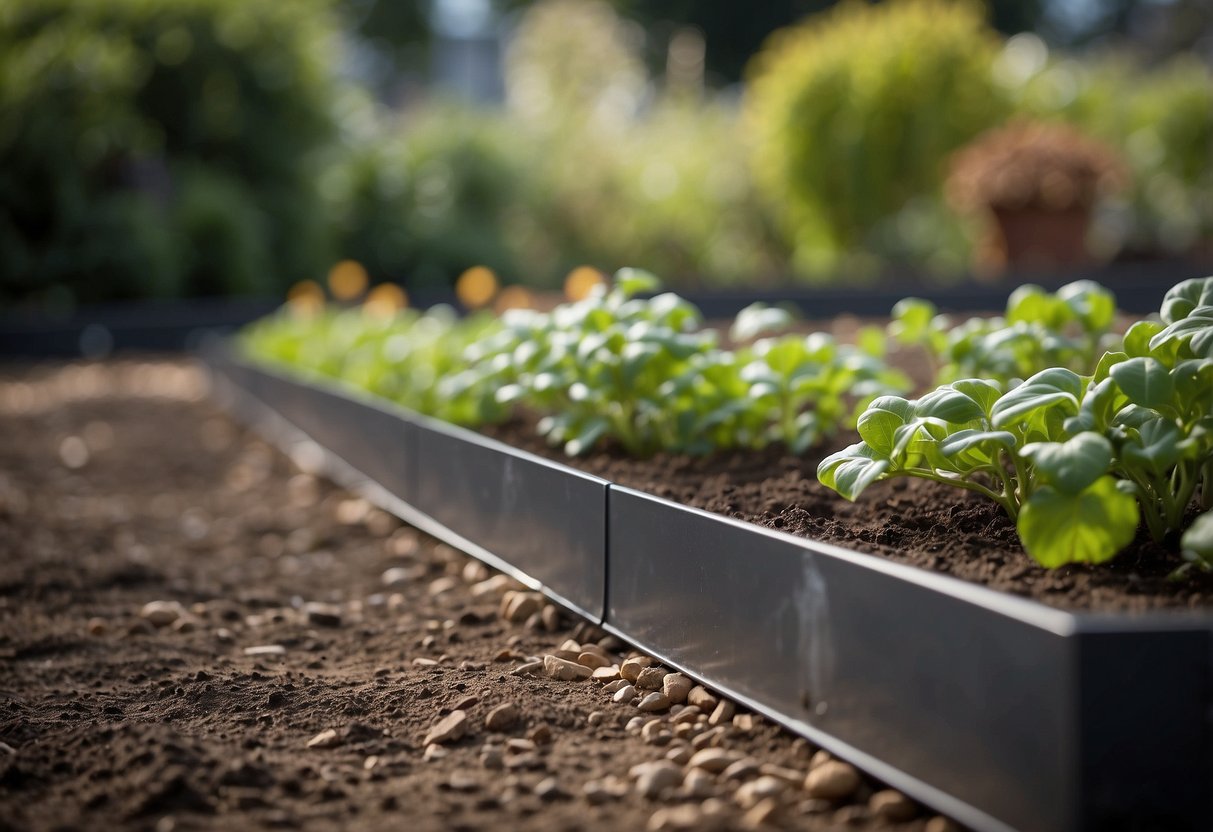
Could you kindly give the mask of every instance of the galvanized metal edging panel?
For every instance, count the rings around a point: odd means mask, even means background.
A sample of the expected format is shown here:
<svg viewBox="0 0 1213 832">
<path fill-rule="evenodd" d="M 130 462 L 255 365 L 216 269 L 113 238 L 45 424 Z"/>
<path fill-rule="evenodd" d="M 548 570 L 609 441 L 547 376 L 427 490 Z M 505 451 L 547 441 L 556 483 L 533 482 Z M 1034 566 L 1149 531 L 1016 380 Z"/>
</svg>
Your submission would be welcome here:
<svg viewBox="0 0 1213 832">
<path fill-rule="evenodd" d="M 1175 789 L 1150 796 L 1138 782 L 1156 783 L 1153 757 L 1092 759 L 1092 734 L 1099 731 L 1138 736 L 1188 731 L 1185 760 L 1160 764 L 1173 776 L 1188 765 L 1196 785 L 1182 791 L 1190 828 L 1203 828 L 1209 816 L 1209 618 L 1180 615 L 1122 619 L 1119 634 L 1106 618 L 1069 614 L 952 579 L 688 508 L 634 490 L 611 487 L 607 626 L 660 658 L 866 767 L 877 776 L 978 829 L 1101 829 L 1126 806 L 1116 795 L 1135 795 L 1137 811 L 1160 818 L 1175 807 Z M 1184 693 L 1155 685 L 1150 674 L 1091 664 L 1092 644 L 1115 644 L 1120 635 L 1151 647 L 1135 651 L 1137 671 L 1149 666 L 1174 682 L 1178 671 Z M 1110 682 L 1118 688 L 1102 694 L 1139 718 L 1135 726 L 1103 721 L 1087 700 Z M 1174 703 L 1173 712 L 1152 713 L 1132 701 L 1156 702 L 1160 696 Z"/>
<path fill-rule="evenodd" d="M 297 447 L 300 432 L 326 451 L 326 467 L 338 473 L 341 483 L 428 533 L 472 555 L 598 624 L 604 617 L 605 567 L 606 481 L 352 390 L 328 379 L 300 379 L 233 358 L 228 348 L 220 345 L 203 356 L 214 371 L 294 428 L 285 434 L 281 425 L 260 424 L 286 450 Z"/>
</svg>

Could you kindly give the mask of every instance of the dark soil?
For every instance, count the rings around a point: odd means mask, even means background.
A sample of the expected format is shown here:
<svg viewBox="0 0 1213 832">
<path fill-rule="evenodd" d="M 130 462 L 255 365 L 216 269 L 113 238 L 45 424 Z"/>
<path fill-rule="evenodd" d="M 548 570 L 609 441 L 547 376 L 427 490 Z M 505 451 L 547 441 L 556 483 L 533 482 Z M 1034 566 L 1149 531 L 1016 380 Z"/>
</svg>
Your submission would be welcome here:
<svg viewBox="0 0 1213 832">
<path fill-rule="evenodd" d="M 853 503 L 817 482 L 816 467 L 825 455 L 858 440 L 857 434 L 834 437 L 826 447 L 797 458 L 774 446 L 760 452 L 728 452 L 702 457 L 662 454 L 641 461 L 604 451 L 573 460 L 547 445 L 527 422 L 485 428 L 489 435 L 624 486 L 635 488 L 687 505 L 790 533 L 838 544 L 1034 599 L 1059 608 L 1105 612 L 1165 608 L 1201 608 L 1213 605 L 1213 575 L 1198 574 L 1178 582 L 1167 579 L 1180 562 L 1176 553 L 1155 544 L 1142 529 L 1136 541 L 1109 563 L 1097 566 L 1073 565 L 1051 570 L 1038 566 L 1022 549 L 1013 522 L 993 503 L 967 491 L 924 480 L 896 479 L 875 484 Z"/>
<path fill-rule="evenodd" d="M 498 615 L 499 594 L 474 594 L 472 587 L 490 575 L 485 568 L 307 473 L 206 405 L 199 374 L 182 364 L 126 363 L 0 369 L 0 830 L 386 829 L 585 830 L 645 829 L 657 812 L 680 807 L 702 813 L 691 828 L 740 827 L 755 822 L 739 788 L 755 776 L 715 777 L 711 800 L 644 799 L 632 791 L 627 772 L 637 763 L 659 760 L 686 740 L 625 729 L 636 707 L 613 703 L 596 684 L 513 674 L 525 656 L 550 652 L 570 636 L 584 644 L 602 635 L 564 615 L 549 629 L 504 622 Z M 877 784 L 867 778 L 847 800 L 813 800 L 795 786 L 775 799 L 769 825 L 786 828 L 876 828 L 883 823 L 868 806 Z M 724 722 L 719 744 L 760 762 L 807 772 L 816 748 L 759 718 L 753 726 Z M 762 489 L 740 468 L 732 492 L 717 484 L 719 507 L 734 512 L 731 495 L 753 491 L 775 517 L 794 514 L 778 494 L 802 492 L 802 462 L 783 473 L 790 486 Z M 433 760 L 423 755 L 424 734 L 457 706 L 468 713 L 468 733 Z M 708 492 L 695 482 L 728 463 L 668 463 L 674 497 Z M 484 750 L 531 737 L 538 743 L 502 769 L 486 765 Z M 508 730 L 488 731 L 484 715 L 504 701 L 517 704 L 521 718 Z M 177 602 L 176 622 L 157 627 L 140 613 L 152 601 Z M 893 828 L 940 831 L 956 828 L 911 806 L 914 819 Z M 587 785 L 609 782 L 623 782 L 625 795 L 588 798 Z M 401 584 L 385 588 L 381 575 L 393 566 L 403 568 Z M 248 655 L 246 647 L 281 645 L 281 655 Z M 309 748 L 308 741 L 330 728 L 332 741 Z M 308 601 L 333 605 L 309 614 Z"/>
</svg>

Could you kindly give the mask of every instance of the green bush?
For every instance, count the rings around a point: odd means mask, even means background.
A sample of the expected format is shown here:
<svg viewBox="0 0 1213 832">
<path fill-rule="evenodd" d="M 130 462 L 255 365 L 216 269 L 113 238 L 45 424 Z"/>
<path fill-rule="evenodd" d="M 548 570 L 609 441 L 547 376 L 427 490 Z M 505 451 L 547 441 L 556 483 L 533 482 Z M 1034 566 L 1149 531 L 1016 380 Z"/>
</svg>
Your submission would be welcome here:
<svg viewBox="0 0 1213 832">
<path fill-rule="evenodd" d="M 850 1 L 773 35 L 751 66 L 748 114 L 756 137 L 755 158 L 759 182 L 781 211 L 799 272 L 826 277 L 840 266 L 865 267 L 864 254 L 893 250 L 906 257 L 924 256 L 940 244 L 957 242 L 955 235 L 931 227 L 943 216 L 936 206 L 947 155 L 985 129 L 1002 121 L 1012 111 L 1008 94 L 994 81 L 990 69 L 998 50 L 998 39 L 977 4 L 958 0 L 894 0 L 876 5 Z M 918 234 L 928 245 L 906 238 Z"/>
<path fill-rule="evenodd" d="M 0 242 L 6 255 L 0 262 L 0 299 L 19 302 L 100 300 L 115 297 L 280 288 L 323 267 L 328 251 L 318 225 L 312 156 L 332 136 L 332 82 L 328 8 L 319 0 L 280 3 L 275 0 L 11 0 L 0 7 Z"/>
</svg>

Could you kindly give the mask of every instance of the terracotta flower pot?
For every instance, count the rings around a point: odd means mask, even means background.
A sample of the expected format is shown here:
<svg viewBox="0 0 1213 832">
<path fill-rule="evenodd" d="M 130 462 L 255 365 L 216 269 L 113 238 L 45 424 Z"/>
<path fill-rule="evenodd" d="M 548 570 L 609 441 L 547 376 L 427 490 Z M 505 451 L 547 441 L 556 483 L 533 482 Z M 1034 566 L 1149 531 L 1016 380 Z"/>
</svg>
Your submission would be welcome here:
<svg viewBox="0 0 1213 832">
<path fill-rule="evenodd" d="M 1092 260 L 1086 245 L 1086 235 L 1092 212 L 1087 206 L 1077 206 L 1062 210 L 1047 210 L 1036 206 L 1014 209 L 995 207 L 992 211 L 1000 241 L 1004 267 L 1013 271 L 1038 271 L 1042 269 L 1056 269 L 1071 268 L 1089 264 Z"/>
</svg>

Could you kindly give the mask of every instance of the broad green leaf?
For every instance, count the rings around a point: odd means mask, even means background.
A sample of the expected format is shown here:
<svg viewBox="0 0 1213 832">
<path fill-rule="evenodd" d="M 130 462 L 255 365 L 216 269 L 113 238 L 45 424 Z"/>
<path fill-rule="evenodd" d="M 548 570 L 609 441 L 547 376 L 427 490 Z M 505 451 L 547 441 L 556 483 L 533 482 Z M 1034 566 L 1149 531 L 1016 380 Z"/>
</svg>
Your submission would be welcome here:
<svg viewBox="0 0 1213 832">
<path fill-rule="evenodd" d="M 1052 368 L 1036 374 L 1000 398 L 991 409 L 991 422 L 996 429 L 1016 424 L 1022 424 L 1042 410 L 1056 408 L 1064 415 L 1076 415 L 1084 383 L 1083 378 L 1065 368 Z"/>
<path fill-rule="evenodd" d="M 976 400 L 970 395 L 956 388 L 954 384 L 940 387 L 917 400 L 915 412 L 920 418 L 934 418 L 953 424 L 962 424 L 986 417 L 986 412 L 982 403 Z"/>
<path fill-rule="evenodd" d="M 888 460 L 879 457 L 869 446 L 861 442 L 852 445 L 841 451 L 827 457 L 818 465 L 818 479 L 825 485 L 850 500 L 856 499 L 862 491 L 882 476 L 890 467 Z"/>
<path fill-rule="evenodd" d="M 889 333 L 901 343 L 917 343 L 925 339 L 930 329 L 931 323 L 936 314 L 936 307 L 928 301 L 916 298 L 906 298 L 899 301 L 893 308 L 891 313 L 892 321 L 889 327 Z"/>
<path fill-rule="evenodd" d="M 1033 461 L 1038 474 L 1061 491 L 1072 494 L 1082 491 L 1098 478 L 1106 474 L 1113 460 L 1113 447 L 1102 435 L 1091 432 L 1084 432 L 1064 442 L 1033 443 L 1023 447 L 1020 454 Z"/>
<path fill-rule="evenodd" d="M 1071 494 L 1047 486 L 1037 489 L 1021 508 L 1017 524 L 1018 532 L 1026 550 L 1037 562 L 1048 568 L 1056 568 L 1066 564 L 1079 562 L 1098 563 L 1109 560 L 1135 537 L 1139 520 L 1139 510 L 1135 498 L 1119 489 L 1114 478 L 1106 475 L 1096 480 L 1084 490 Z"/>
<path fill-rule="evenodd" d="M 975 449 L 981 450 L 983 456 L 989 459 L 996 458 L 998 448 L 1013 449 L 1017 438 L 1012 434 L 1005 431 L 985 431 L 973 429 L 965 429 L 951 435 L 939 443 L 939 449 L 944 455 L 949 457 Z"/>
<path fill-rule="evenodd" d="M 1166 292 L 1161 308 L 1161 316 L 1164 322 L 1171 324 L 1188 316 L 1197 307 L 1213 305 L 1213 276 L 1202 278 L 1196 278 L 1184 281 L 1174 286 Z"/>
<path fill-rule="evenodd" d="M 896 430 L 913 418 L 914 407 L 910 402 L 897 397 L 887 396 L 875 399 L 860 417 L 857 423 L 857 429 L 862 439 L 881 456 L 889 456 L 894 452 Z"/>
<path fill-rule="evenodd" d="M 1178 462 L 1183 452 L 1181 445 L 1183 438 L 1182 430 L 1172 421 L 1161 417 L 1152 419 L 1136 429 L 1131 439 L 1124 444 L 1120 451 L 1122 461 L 1133 467 L 1138 467 L 1151 472 L 1156 476 L 1160 476 Z"/>
<path fill-rule="evenodd" d="M 574 436 L 565 443 L 564 450 L 570 456 L 578 456 L 588 451 L 609 428 L 609 422 L 604 418 L 595 418 L 588 421 L 577 430 Z"/>
<path fill-rule="evenodd" d="M 631 297 L 640 293 L 657 291 L 661 286 L 661 281 L 653 274 L 644 270 L 633 268 L 622 268 L 615 273 L 613 281 L 614 288 L 626 297 Z"/>
<path fill-rule="evenodd" d="M 1153 338 L 1165 329 L 1165 325 L 1159 322 L 1150 320 L 1142 320 L 1132 324 L 1126 332 L 1123 340 L 1124 352 L 1133 357 L 1144 357 L 1150 355 L 1151 351 L 1150 345 Z"/>
<path fill-rule="evenodd" d="M 1196 518 L 1184 533 L 1181 539 L 1182 557 L 1190 563 L 1197 563 L 1207 570 L 1213 569 L 1213 511 L 1207 511 Z"/>
<path fill-rule="evenodd" d="M 1088 332 L 1102 331 L 1110 326 L 1115 316 L 1116 304 L 1114 295 L 1101 285 L 1091 280 L 1079 280 L 1061 287 L 1056 293 L 1059 298 L 1067 303 Z"/>
<path fill-rule="evenodd" d="M 744 308 L 737 315 L 729 331 L 730 338 L 735 342 L 748 342 L 760 336 L 788 328 L 794 321 L 792 314 L 786 309 L 758 302 Z"/>
<path fill-rule="evenodd" d="M 1110 375 L 1133 403 L 1143 407 L 1154 408 L 1171 404 L 1174 393 L 1174 383 L 1166 367 L 1156 359 L 1149 357 L 1130 358 L 1114 366 L 1110 369 Z"/>
</svg>

